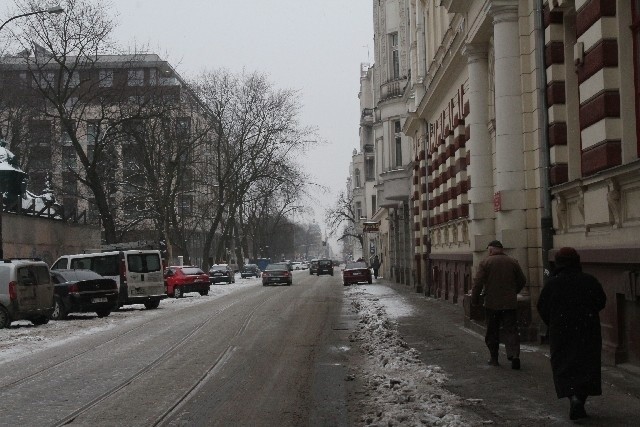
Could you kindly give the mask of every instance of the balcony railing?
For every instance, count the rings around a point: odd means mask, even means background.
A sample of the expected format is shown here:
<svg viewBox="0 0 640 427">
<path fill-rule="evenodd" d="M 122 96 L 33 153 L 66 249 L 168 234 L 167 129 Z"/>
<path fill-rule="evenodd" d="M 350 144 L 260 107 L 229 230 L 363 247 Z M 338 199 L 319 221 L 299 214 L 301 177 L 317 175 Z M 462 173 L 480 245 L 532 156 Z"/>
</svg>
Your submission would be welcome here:
<svg viewBox="0 0 640 427">
<path fill-rule="evenodd" d="M 393 98 L 402 96 L 408 80 L 406 76 L 400 78 L 389 81 L 381 85 L 381 101 L 384 101 Z"/>
</svg>

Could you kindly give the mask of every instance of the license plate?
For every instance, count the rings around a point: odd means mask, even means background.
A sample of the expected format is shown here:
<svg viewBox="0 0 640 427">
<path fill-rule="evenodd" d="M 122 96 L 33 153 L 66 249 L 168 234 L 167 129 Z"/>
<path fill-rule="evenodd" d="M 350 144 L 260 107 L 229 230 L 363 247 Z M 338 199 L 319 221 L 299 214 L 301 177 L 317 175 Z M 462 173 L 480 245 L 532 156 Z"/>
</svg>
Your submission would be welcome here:
<svg viewBox="0 0 640 427">
<path fill-rule="evenodd" d="M 96 298 L 92 298 L 91 301 L 93 303 L 104 303 L 108 302 L 108 299 L 105 297 L 100 297 Z"/>
</svg>

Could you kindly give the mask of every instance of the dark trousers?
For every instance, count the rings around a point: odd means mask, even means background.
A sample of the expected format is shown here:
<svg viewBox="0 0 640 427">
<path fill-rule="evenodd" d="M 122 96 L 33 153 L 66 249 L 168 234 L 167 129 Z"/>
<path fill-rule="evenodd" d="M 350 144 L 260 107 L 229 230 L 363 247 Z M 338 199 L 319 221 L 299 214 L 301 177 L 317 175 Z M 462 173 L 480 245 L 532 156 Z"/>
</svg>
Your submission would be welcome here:
<svg viewBox="0 0 640 427">
<path fill-rule="evenodd" d="M 378 278 L 378 274 L 379 270 L 378 268 L 373 268 L 374 277 L 377 279 Z"/>
<path fill-rule="evenodd" d="M 485 308 L 486 322 L 486 329 L 485 342 L 490 352 L 491 356 L 497 358 L 499 351 L 500 338 L 502 337 L 506 349 L 507 357 L 510 358 L 514 357 L 519 358 L 520 348 L 520 340 L 517 325 L 517 312 L 515 309 L 509 310 L 494 310 Z"/>
</svg>

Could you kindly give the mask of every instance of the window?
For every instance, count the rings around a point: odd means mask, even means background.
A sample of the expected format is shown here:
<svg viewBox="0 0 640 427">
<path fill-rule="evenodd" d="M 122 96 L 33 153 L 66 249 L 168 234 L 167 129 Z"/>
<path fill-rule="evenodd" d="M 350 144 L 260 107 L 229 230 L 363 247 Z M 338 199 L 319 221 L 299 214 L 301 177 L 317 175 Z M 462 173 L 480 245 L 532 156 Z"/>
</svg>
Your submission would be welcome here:
<svg viewBox="0 0 640 427">
<path fill-rule="evenodd" d="M 43 121 L 32 121 L 30 124 L 31 140 L 31 144 L 36 145 L 51 146 L 51 123 L 45 120 Z"/>
<path fill-rule="evenodd" d="M 105 69 L 107 70 L 100 70 L 99 73 L 99 87 L 112 87 L 113 83 L 113 70 Z"/>
<path fill-rule="evenodd" d="M 78 72 L 76 71 L 72 71 L 71 73 L 67 73 L 64 77 L 65 77 L 65 85 L 69 84 L 68 85 L 68 87 L 73 88 L 75 88 L 79 86 L 80 82 L 80 77 Z"/>
<path fill-rule="evenodd" d="M 178 198 L 178 213 L 182 216 L 191 214 L 193 210 L 193 196 L 191 195 L 180 195 Z"/>
<path fill-rule="evenodd" d="M 365 177 L 366 181 L 375 180 L 375 158 L 371 156 L 365 158 Z"/>
<path fill-rule="evenodd" d="M 77 181 L 74 175 L 70 173 L 63 173 L 63 186 L 62 190 L 65 195 L 73 196 L 77 196 Z"/>
<path fill-rule="evenodd" d="M 355 182 L 355 187 L 357 188 L 361 187 L 360 169 L 356 169 L 354 174 Z"/>
<path fill-rule="evenodd" d="M 88 122 L 87 125 L 87 130 L 86 134 L 87 138 L 87 143 L 88 145 L 92 145 L 96 143 L 99 134 L 100 128 L 99 122 Z"/>
<path fill-rule="evenodd" d="M 128 70 L 128 86 L 143 86 L 144 84 L 144 70 L 140 69 L 136 69 L 132 70 Z"/>
<path fill-rule="evenodd" d="M 54 73 L 52 72 L 41 72 L 38 76 L 38 87 L 42 88 L 46 88 L 52 86 L 54 82 Z"/>
<path fill-rule="evenodd" d="M 372 212 L 374 212 L 374 214 L 377 210 L 377 202 L 376 195 L 372 195 L 371 198 L 371 204 Z"/>
<path fill-rule="evenodd" d="M 402 158 L 402 148 L 401 125 L 399 119 L 398 121 L 394 121 L 394 126 L 395 148 L 395 163 L 396 167 L 400 167 L 403 165 Z"/>
<path fill-rule="evenodd" d="M 75 170 L 77 166 L 77 156 L 76 151 L 74 147 L 69 145 L 66 145 L 61 147 L 62 153 L 62 165 L 64 170 Z"/>
<path fill-rule="evenodd" d="M 188 137 L 190 133 L 190 119 L 191 118 L 188 117 L 184 118 L 178 118 L 176 121 L 176 135 L 179 137 Z"/>
<path fill-rule="evenodd" d="M 360 203 L 359 201 L 355 203 L 355 220 L 358 221 L 359 221 L 362 216 L 362 208 L 361 201 Z"/>
<path fill-rule="evenodd" d="M 398 79 L 400 76 L 399 51 L 398 42 L 398 32 L 389 34 L 390 48 L 390 67 L 391 65 L 390 73 L 391 79 Z"/>
</svg>

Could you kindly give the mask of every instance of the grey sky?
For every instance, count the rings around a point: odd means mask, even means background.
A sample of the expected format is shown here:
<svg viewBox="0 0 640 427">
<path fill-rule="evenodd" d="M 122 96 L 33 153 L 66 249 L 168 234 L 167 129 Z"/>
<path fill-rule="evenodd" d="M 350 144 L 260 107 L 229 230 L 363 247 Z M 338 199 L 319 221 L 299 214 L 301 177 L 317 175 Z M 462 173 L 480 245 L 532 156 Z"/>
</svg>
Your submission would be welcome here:
<svg viewBox="0 0 640 427">
<path fill-rule="evenodd" d="M 358 98 L 360 62 L 368 62 L 368 53 L 373 50 L 372 0 L 234 0 L 230 1 L 208 0 L 112 0 L 117 16 L 118 26 L 115 32 L 116 40 L 125 47 L 146 45 L 150 50 L 169 60 L 183 77 L 195 75 L 205 69 L 227 68 L 232 71 L 255 70 L 267 73 L 276 87 L 298 89 L 302 98 L 303 109 L 302 116 L 303 124 L 317 127 L 320 136 L 327 144 L 310 151 L 301 160 L 307 172 L 315 177 L 316 181 L 330 188 L 330 194 L 321 197 L 319 205 L 313 206 L 315 217 L 324 230 L 323 209 L 333 204 L 339 191 L 344 188 L 352 150 L 358 146 L 359 102 Z"/>
</svg>

